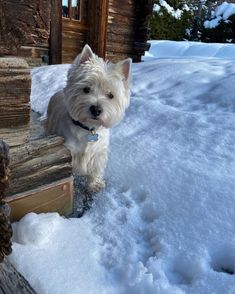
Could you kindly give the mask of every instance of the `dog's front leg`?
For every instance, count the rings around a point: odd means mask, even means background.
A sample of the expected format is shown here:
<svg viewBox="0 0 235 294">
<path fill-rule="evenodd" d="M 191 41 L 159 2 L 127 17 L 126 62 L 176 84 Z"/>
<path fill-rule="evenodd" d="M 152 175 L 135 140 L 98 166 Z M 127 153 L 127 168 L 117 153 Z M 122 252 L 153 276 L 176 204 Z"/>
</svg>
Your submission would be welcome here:
<svg viewBox="0 0 235 294">
<path fill-rule="evenodd" d="M 105 187 L 105 182 L 103 179 L 104 170 L 106 166 L 107 160 L 107 151 L 106 149 L 98 153 L 92 158 L 91 163 L 89 167 L 87 178 L 87 187 L 86 187 L 88 192 L 94 193 L 98 192 Z"/>
</svg>

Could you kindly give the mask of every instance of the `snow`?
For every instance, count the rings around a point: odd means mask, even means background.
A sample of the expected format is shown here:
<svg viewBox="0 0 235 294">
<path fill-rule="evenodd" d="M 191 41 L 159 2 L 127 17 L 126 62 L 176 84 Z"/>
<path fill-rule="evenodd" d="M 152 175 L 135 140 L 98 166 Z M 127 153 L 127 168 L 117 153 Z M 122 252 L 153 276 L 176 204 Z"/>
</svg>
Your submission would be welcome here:
<svg viewBox="0 0 235 294">
<path fill-rule="evenodd" d="M 190 10 L 187 4 L 184 4 L 181 11 L 181 9 L 175 9 L 171 6 L 164 0 L 160 0 L 158 5 L 156 2 L 153 6 L 153 11 L 159 13 L 160 15 L 162 14 L 161 9 L 161 7 L 164 7 L 170 15 L 177 19 L 180 19 L 182 15 L 183 11 L 188 11 Z"/>
<path fill-rule="evenodd" d="M 235 59 L 235 45 L 231 44 L 213 43 L 214 44 L 198 42 L 180 41 L 157 40 L 153 40 L 148 42 L 152 43 L 150 49 L 145 55 L 145 60 L 151 58 L 155 59 L 156 58 L 190 58 L 213 57 L 225 59 Z"/>
<path fill-rule="evenodd" d="M 220 58 L 193 57 L 183 54 L 182 44 L 171 43 L 171 54 L 175 51 L 175 57 L 160 58 L 153 54 L 159 52 L 153 42 L 150 57 L 146 57 L 144 63 L 133 64 L 132 102 L 122 123 L 112 130 L 109 160 L 106 173 L 107 188 L 97 196 L 91 209 L 80 219 L 66 219 L 55 213 L 47 214 L 38 214 L 30 213 L 14 225 L 14 235 L 13 250 L 10 259 L 19 271 L 23 273 L 38 293 L 65 293 L 150 294 L 208 294 L 235 293 L 234 273 L 235 267 L 235 107 L 235 60 L 226 58 L 226 53 Z M 57 65 L 38 68 L 33 71 L 33 85 L 32 106 L 44 113 L 50 93 L 61 87 L 65 82 L 68 65 Z M 212 50 L 206 49 L 213 57 Z"/>
<path fill-rule="evenodd" d="M 180 19 L 182 14 L 182 10 L 178 9 L 175 10 L 174 8 L 169 5 L 166 1 L 162 0 L 159 1 L 159 2 L 161 6 L 165 8 L 169 14 L 170 14 L 177 19 Z"/>
<path fill-rule="evenodd" d="M 221 5 L 217 6 L 217 7 L 213 15 L 214 18 L 212 20 L 208 20 L 204 22 L 204 27 L 210 29 L 217 27 L 221 22 L 223 19 L 223 21 L 227 21 L 229 17 L 235 14 L 235 4 L 233 3 L 229 3 L 225 1 Z"/>
<path fill-rule="evenodd" d="M 159 12 L 161 8 L 161 6 L 157 4 L 154 4 L 153 7 L 153 11 L 155 12 Z"/>
</svg>

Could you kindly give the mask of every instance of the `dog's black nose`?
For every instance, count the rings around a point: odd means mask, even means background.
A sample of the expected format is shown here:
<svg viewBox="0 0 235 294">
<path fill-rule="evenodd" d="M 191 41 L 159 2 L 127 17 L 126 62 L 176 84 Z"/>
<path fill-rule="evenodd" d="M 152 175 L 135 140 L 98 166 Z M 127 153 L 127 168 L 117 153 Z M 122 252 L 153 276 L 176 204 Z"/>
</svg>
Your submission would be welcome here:
<svg viewBox="0 0 235 294">
<path fill-rule="evenodd" d="M 90 107 L 90 111 L 91 113 L 94 117 L 98 117 L 102 112 L 102 108 L 98 105 L 93 105 Z"/>
</svg>

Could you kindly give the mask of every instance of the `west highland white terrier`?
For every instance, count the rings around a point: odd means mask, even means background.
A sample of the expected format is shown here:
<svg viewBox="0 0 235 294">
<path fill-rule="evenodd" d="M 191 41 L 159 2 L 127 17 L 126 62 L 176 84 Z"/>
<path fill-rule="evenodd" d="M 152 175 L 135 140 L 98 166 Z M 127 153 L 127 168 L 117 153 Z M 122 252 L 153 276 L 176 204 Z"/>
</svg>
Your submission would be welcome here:
<svg viewBox="0 0 235 294">
<path fill-rule="evenodd" d="M 106 166 L 109 143 L 109 129 L 121 121 L 124 115 L 125 111 L 129 104 L 130 98 L 131 59 L 126 59 L 115 64 L 105 61 L 94 54 L 89 46 L 85 45 L 81 54 L 77 56 L 74 62 L 69 69 L 67 77 L 67 83 L 64 89 L 56 93 L 51 99 L 48 107 L 47 116 L 47 120 L 45 125 L 47 133 L 56 134 L 65 138 L 65 143 L 71 152 L 74 172 L 78 172 L 78 174 L 86 177 L 86 187 L 89 192 L 97 192 L 106 185 L 103 179 L 104 170 Z"/>
</svg>

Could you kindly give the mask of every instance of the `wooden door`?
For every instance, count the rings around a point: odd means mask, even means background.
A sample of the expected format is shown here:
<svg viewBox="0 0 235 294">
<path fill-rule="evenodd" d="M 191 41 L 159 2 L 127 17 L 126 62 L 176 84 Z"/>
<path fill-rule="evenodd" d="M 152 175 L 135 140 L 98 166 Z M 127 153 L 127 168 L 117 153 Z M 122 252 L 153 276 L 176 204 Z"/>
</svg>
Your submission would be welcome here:
<svg viewBox="0 0 235 294">
<path fill-rule="evenodd" d="M 109 0 L 51 0 L 51 28 L 50 59 L 50 63 L 54 64 L 57 63 L 71 63 L 74 59 L 81 51 L 84 45 L 87 43 L 91 46 L 92 50 L 101 57 L 105 58 L 106 46 L 106 37 L 108 14 L 108 8 Z"/>
<path fill-rule="evenodd" d="M 62 49 L 61 53 L 62 57 L 62 63 L 71 63 L 86 43 L 87 41 L 88 24 L 87 17 L 87 0 L 62 0 Z"/>
</svg>

